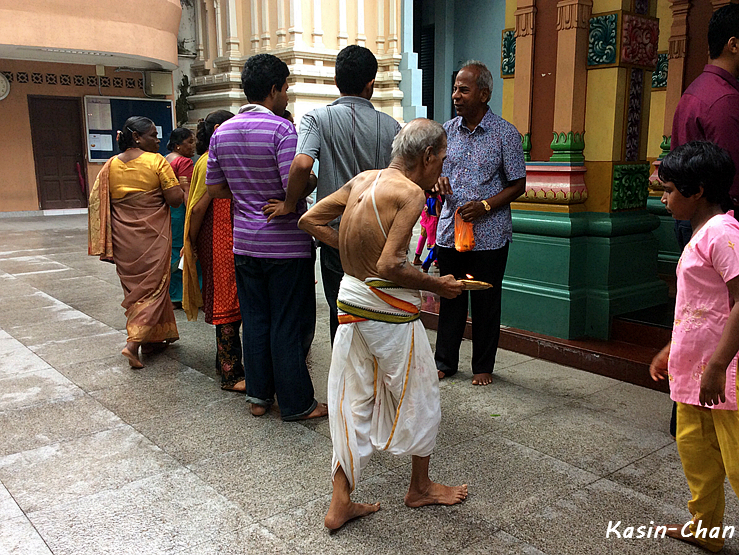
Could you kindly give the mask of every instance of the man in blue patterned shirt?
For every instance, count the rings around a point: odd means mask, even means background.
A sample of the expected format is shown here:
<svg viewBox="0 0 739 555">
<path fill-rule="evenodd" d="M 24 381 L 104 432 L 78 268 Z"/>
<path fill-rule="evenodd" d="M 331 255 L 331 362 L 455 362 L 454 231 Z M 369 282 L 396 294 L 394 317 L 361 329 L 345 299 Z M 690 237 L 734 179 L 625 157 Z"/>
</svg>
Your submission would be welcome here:
<svg viewBox="0 0 739 555">
<path fill-rule="evenodd" d="M 481 62 L 469 61 L 457 74 L 453 89 L 452 100 L 458 116 L 443 124 L 448 136 L 447 156 L 440 181 L 440 191 L 446 195 L 439 221 L 437 235 L 439 271 L 441 275 L 452 274 L 459 280 L 469 276 L 493 284 L 492 289 L 469 292 L 473 342 L 472 369 L 474 386 L 491 384 L 500 332 L 502 282 L 512 235 L 511 202 L 524 193 L 526 170 L 520 135 L 514 126 L 493 113 L 488 106 L 493 84 L 491 72 Z M 435 358 L 440 380 L 458 371 L 459 350 L 468 314 L 468 296 L 465 292 L 454 299 L 441 298 Z M 473 251 L 459 252 L 454 249 L 454 220 L 457 209 L 464 221 L 473 223 L 475 245 Z"/>
</svg>

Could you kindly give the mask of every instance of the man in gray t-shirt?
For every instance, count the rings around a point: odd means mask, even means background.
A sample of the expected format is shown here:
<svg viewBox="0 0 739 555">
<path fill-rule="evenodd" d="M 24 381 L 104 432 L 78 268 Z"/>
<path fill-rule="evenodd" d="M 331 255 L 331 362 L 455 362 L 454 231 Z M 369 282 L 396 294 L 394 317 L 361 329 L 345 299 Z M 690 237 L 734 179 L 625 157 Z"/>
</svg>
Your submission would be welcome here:
<svg viewBox="0 0 739 555">
<path fill-rule="evenodd" d="M 393 140 L 401 127 L 394 118 L 375 109 L 371 102 L 378 65 L 375 57 L 369 49 L 351 44 L 337 55 L 335 82 L 341 94 L 340 98 L 327 106 L 312 110 L 302 118 L 295 158 L 290 169 L 285 201 L 272 200 L 263 210 L 271 218 L 294 212 L 297 201 L 309 195 L 314 190 L 308 182 L 315 159 L 319 161 L 316 199 L 320 200 L 341 188 L 344 184 L 363 171 L 388 167 Z M 332 344 L 338 325 L 336 301 L 343 272 L 338 250 L 321 243 L 321 272 L 324 291 L 330 310 L 330 327 Z"/>
</svg>

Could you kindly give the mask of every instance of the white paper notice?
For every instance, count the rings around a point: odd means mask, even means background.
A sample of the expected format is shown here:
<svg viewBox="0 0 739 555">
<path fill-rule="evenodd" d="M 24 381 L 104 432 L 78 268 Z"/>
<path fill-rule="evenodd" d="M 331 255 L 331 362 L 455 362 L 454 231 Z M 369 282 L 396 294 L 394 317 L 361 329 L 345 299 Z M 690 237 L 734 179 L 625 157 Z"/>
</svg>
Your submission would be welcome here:
<svg viewBox="0 0 739 555">
<path fill-rule="evenodd" d="M 157 137 L 161 139 L 163 136 L 163 131 L 161 126 L 155 126 L 157 131 Z"/>
<path fill-rule="evenodd" d="M 92 98 L 87 98 L 87 110 L 88 128 L 94 130 L 112 130 L 112 121 L 110 99 Z"/>
<path fill-rule="evenodd" d="M 105 134 L 94 134 L 92 133 L 88 135 L 88 145 L 90 150 L 97 151 L 112 151 L 113 149 L 112 136 Z"/>
</svg>

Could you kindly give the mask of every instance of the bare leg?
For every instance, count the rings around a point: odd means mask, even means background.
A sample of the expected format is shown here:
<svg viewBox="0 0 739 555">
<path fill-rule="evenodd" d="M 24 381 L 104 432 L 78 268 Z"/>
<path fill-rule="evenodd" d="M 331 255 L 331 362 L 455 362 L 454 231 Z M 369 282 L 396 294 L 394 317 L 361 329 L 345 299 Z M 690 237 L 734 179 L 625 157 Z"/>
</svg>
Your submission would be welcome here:
<svg viewBox="0 0 739 555">
<path fill-rule="evenodd" d="M 140 359 L 138 354 L 140 343 L 136 342 L 128 341 L 121 354 L 129 360 L 129 363 L 132 368 L 143 368 L 144 366 Z"/>
<path fill-rule="evenodd" d="M 452 505 L 460 503 L 465 500 L 468 494 L 466 484 L 459 486 L 445 486 L 431 481 L 428 475 L 430 456 L 424 457 L 412 456 L 412 470 L 411 483 L 408 492 L 405 497 L 405 504 L 409 507 L 418 507 L 435 504 L 448 505 Z"/>
<path fill-rule="evenodd" d="M 333 492 L 330 506 L 325 518 L 325 527 L 331 530 L 337 530 L 350 520 L 371 514 L 379 510 L 381 504 L 377 503 L 373 504 L 357 503 L 352 502 L 350 498 L 350 487 L 343 469 L 339 468 L 334 476 L 333 485 Z"/>
</svg>

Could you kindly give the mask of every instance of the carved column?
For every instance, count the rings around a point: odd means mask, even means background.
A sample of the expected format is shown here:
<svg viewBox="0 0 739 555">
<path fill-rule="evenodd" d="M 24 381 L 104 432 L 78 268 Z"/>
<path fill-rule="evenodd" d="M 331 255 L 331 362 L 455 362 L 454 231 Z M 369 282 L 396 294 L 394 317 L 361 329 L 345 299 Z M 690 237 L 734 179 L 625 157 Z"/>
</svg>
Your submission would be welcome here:
<svg viewBox="0 0 739 555">
<path fill-rule="evenodd" d="M 271 42 L 269 19 L 269 8 L 270 0 L 262 0 L 262 31 L 261 38 L 262 46 L 261 44 L 262 49 L 266 51 L 270 50 L 270 40 Z"/>
<path fill-rule="evenodd" d="M 530 154 L 531 148 L 531 123 L 533 80 L 536 0 L 518 0 L 517 7 L 515 14 L 516 58 L 514 86 L 515 101 L 513 107 L 513 123 L 521 134 L 523 138 L 524 152 L 528 162 L 531 158 Z"/>
<path fill-rule="evenodd" d="M 196 16 L 197 36 L 196 59 L 199 62 L 204 62 L 205 58 L 205 41 L 204 26 L 206 24 L 205 10 L 207 9 L 201 0 L 196 3 Z"/>
<path fill-rule="evenodd" d="M 356 44 L 363 47 L 366 46 L 365 23 L 365 4 L 364 0 L 357 0 L 357 31 Z"/>
<path fill-rule="evenodd" d="M 348 41 L 347 24 L 347 0 L 339 0 L 339 32 L 337 36 L 339 49 L 342 49 L 347 46 Z"/>
<path fill-rule="evenodd" d="M 290 26 L 288 30 L 288 44 L 297 48 L 298 47 L 303 47 L 302 12 L 301 0 L 290 0 Z"/>
<path fill-rule="evenodd" d="M 259 23 L 258 4 L 258 0 L 251 0 L 250 4 L 251 36 L 250 42 L 251 44 L 251 53 L 254 54 L 259 51 Z"/>
<path fill-rule="evenodd" d="M 286 34 L 287 36 L 286 28 L 285 7 L 284 0 L 277 0 L 277 47 L 284 47 L 286 43 Z"/>
<path fill-rule="evenodd" d="M 398 14 L 397 7 L 398 9 L 397 0 L 389 0 L 388 21 L 388 34 L 387 53 L 395 54 L 399 52 L 398 47 L 398 37 L 397 24 Z"/>
<path fill-rule="evenodd" d="M 589 22 L 592 10 L 592 0 L 560 0 L 557 5 L 557 29 L 558 33 L 557 54 L 557 66 L 555 92 L 554 131 L 555 138 L 551 145 L 554 153 L 550 161 L 567 162 L 582 164 L 583 161 L 587 73 L 588 37 Z"/>
<path fill-rule="evenodd" d="M 663 140 L 661 147 L 663 151 L 663 155 L 669 152 L 673 117 L 683 91 L 686 57 L 687 37 L 688 33 L 687 20 L 692 0 L 670 0 L 673 18 L 669 42 L 668 61 L 668 74 L 666 92 Z"/>
<path fill-rule="evenodd" d="M 216 44 L 217 56 L 221 58 L 224 54 L 223 47 L 223 28 L 222 19 L 221 2 L 224 0 L 214 0 L 214 10 L 216 29 Z"/>
<path fill-rule="evenodd" d="M 313 30 L 312 35 L 314 48 L 323 48 L 322 16 L 321 5 L 322 0 L 313 0 Z"/>
<path fill-rule="evenodd" d="M 384 0 L 378 0 L 377 3 L 377 29 L 376 48 L 376 52 L 378 55 L 384 53 L 385 43 L 385 33 L 384 10 Z"/>
<path fill-rule="evenodd" d="M 226 5 L 227 11 L 227 24 L 228 34 L 226 42 L 227 51 L 226 54 L 229 58 L 240 58 L 240 45 L 237 26 L 236 0 L 228 0 Z"/>
</svg>

